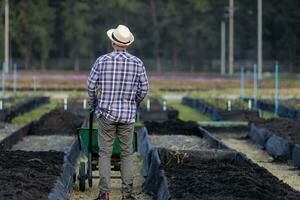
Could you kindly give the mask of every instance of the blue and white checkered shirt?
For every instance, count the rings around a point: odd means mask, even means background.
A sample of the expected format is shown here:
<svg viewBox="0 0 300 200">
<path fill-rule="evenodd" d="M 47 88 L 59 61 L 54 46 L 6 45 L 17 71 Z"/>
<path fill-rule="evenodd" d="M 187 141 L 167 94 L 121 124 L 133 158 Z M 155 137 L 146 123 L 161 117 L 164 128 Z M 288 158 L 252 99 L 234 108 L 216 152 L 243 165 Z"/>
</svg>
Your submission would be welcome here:
<svg viewBox="0 0 300 200">
<path fill-rule="evenodd" d="M 143 100 L 147 93 L 149 85 L 144 65 L 141 60 L 125 51 L 118 50 L 102 56 L 97 59 L 91 71 L 87 81 L 89 100 L 90 104 L 95 110 L 97 117 L 103 116 L 109 120 L 122 123 L 128 123 L 135 122 L 136 113 L 137 107 L 142 100 Z M 98 98 L 96 92 L 98 87 L 99 91 Z"/>
</svg>

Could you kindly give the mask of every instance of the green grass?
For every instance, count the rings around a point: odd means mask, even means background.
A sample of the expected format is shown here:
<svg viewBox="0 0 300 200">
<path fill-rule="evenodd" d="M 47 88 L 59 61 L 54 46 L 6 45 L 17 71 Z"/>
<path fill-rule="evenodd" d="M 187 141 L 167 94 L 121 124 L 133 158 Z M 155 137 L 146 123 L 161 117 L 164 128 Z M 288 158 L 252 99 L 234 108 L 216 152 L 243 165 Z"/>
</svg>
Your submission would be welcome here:
<svg viewBox="0 0 300 200">
<path fill-rule="evenodd" d="M 181 104 L 181 102 L 179 101 L 172 100 L 167 102 L 168 106 L 172 106 L 178 110 L 179 112 L 179 118 L 182 120 L 202 121 L 212 121 L 212 119 L 208 116 L 200 112 L 195 109 L 189 107 Z"/>
<path fill-rule="evenodd" d="M 39 106 L 32 110 L 28 112 L 22 114 L 12 119 L 12 123 L 17 124 L 25 124 L 30 122 L 34 120 L 38 120 L 41 116 L 47 113 L 51 110 L 58 106 L 60 101 L 51 99 L 49 103 Z"/>
<path fill-rule="evenodd" d="M 262 111 L 261 116 L 263 119 L 267 119 L 278 118 L 283 118 L 285 117 L 274 116 L 274 113 L 269 111 Z"/>
</svg>

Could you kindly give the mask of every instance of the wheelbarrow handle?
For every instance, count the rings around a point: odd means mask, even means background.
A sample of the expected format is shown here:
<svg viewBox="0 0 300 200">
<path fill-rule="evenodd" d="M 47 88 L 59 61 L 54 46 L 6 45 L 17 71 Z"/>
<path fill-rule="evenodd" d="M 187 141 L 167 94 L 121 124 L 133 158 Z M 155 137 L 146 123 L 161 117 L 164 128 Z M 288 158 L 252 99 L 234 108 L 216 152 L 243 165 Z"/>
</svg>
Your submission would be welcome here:
<svg viewBox="0 0 300 200">
<path fill-rule="evenodd" d="M 90 110 L 89 119 L 89 144 L 88 149 L 89 153 L 92 152 L 92 138 L 93 126 L 93 122 L 94 110 L 92 110 L 91 112 Z"/>
</svg>

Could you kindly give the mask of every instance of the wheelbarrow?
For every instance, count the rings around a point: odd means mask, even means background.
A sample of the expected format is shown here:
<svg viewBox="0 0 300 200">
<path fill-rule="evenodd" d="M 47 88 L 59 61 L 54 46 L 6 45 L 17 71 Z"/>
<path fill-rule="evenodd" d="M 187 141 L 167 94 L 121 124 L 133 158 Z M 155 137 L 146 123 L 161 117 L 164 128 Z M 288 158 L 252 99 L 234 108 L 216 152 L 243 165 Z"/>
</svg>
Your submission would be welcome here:
<svg viewBox="0 0 300 200">
<path fill-rule="evenodd" d="M 80 162 L 78 175 L 79 187 L 80 191 L 85 191 L 86 180 L 88 180 L 88 184 L 91 189 L 93 183 L 93 179 L 100 177 L 98 176 L 93 176 L 93 170 L 97 170 L 99 155 L 99 149 L 98 138 L 99 130 L 93 127 L 93 119 L 94 113 L 93 111 L 89 113 L 89 127 L 82 127 L 77 129 L 78 139 L 79 139 L 80 149 L 81 153 L 87 157 L 87 162 Z M 120 146 L 118 138 L 116 134 L 113 145 L 111 161 L 111 165 L 113 166 L 112 171 L 120 171 Z M 133 139 L 133 152 L 137 152 L 137 134 L 138 133 L 134 132 Z M 121 177 L 110 177 L 114 179 L 118 179 Z"/>
</svg>

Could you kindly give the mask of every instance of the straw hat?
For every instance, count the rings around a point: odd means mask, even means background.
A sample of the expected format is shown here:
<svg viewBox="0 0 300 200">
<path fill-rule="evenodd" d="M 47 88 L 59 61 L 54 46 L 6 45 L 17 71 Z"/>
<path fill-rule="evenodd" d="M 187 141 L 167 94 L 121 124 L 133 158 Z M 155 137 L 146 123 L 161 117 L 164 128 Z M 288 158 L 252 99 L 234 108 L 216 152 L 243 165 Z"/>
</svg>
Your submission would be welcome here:
<svg viewBox="0 0 300 200">
<path fill-rule="evenodd" d="M 130 45 L 134 40 L 134 36 L 133 35 L 127 27 L 123 25 L 117 25 L 119 26 L 115 29 L 111 29 L 107 31 L 107 35 L 111 41 L 115 43 L 115 44 L 119 46 L 126 47 Z"/>
</svg>

